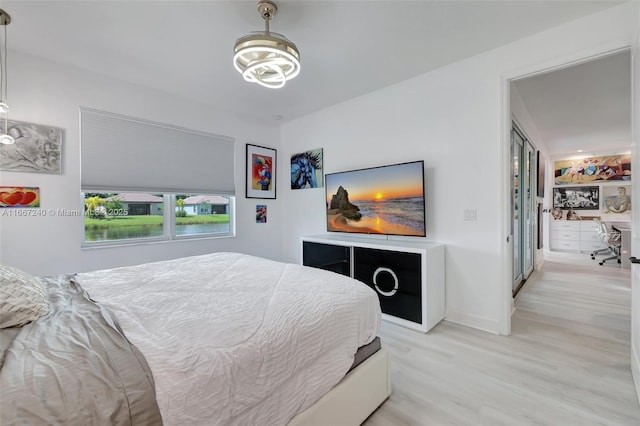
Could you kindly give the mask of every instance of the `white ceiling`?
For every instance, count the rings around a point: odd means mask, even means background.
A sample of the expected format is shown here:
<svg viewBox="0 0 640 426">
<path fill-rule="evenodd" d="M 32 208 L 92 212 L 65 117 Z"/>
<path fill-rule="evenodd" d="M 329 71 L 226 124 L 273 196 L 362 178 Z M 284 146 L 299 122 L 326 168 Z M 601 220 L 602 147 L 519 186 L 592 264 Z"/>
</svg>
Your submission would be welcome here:
<svg viewBox="0 0 640 426">
<path fill-rule="evenodd" d="M 565 154 L 577 154 L 579 149 L 588 155 L 614 150 L 629 151 L 631 140 L 631 100 L 630 55 L 629 50 L 578 65 L 516 81 L 512 85 L 520 96 L 534 122 L 545 145 L 552 155 Z"/>
<path fill-rule="evenodd" d="M 0 6 L 14 18 L 8 29 L 8 45 L 10 49 L 73 65 L 122 80 L 154 88 L 217 107 L 257 121 L 271 123 L 298 117 L 412 77 L 453 62 L 615 5 L 619 1 L 400 1 L 338 1 L 276 0 L 279 10 L 271 25 L 271 30 L 281 33 L 298 45 L 301 52 L 302 72 L 281 90 L 272 90 L 244 82 L 232 65 L 232 47 L 237 38 L 263 27 L 263 22 L 257 12 L 254 1 L 52 1 L 3 0 Z M 560 132 L 557 126 L 544 131 L 545 135 Z M 528 99 L 528 87 L 522 84 L 523 97 Z M 546 117 L 545 123 L 551 123 L 554 117 Z M 530 107 L 534 115 L 536 108 L 532 102 Z"/>
</svg>

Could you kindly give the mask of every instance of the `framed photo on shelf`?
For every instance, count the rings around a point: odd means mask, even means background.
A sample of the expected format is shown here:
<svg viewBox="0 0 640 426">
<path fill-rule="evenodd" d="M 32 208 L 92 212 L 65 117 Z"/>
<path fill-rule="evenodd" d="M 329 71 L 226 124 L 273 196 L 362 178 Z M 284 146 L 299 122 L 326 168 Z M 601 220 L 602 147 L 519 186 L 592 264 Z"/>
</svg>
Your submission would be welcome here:
<svg viewBox="0 0 640 426">
<path fill-rule="evenodd" d="M 246 198 L 276 199 L 276 157 L 277 151 L 271 148 L 248 144 L 246 146 Z"/>
<path fill-rule="evenodd" d="M 553 187 L 553 206 L 554 208 L 579 210 L 599 210 L 600 206 L 599 195 L 599 186 L 588 186 L 584 187 Z"/>
</svg>

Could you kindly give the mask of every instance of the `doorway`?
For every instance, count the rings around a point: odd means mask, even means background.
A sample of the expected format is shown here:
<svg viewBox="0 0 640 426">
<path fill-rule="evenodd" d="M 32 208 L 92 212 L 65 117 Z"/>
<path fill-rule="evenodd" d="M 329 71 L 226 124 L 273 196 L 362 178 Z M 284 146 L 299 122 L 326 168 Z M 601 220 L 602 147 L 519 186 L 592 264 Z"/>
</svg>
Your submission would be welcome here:
<svg viewBox="0 0 640 426">
<path fill-rule="evenodd" d="M 534 271 L 539 269 L 551 245 L 550 216 L 553 201 L 551 195 L 556 182 L 554 178 L 554 161 L 575 156 L 589 157 L 630 149 L 630 52 L 628 46 L 621 46 L 605 53 L 594 50 L 593 56 L 580 58 L 554 67 L 506 77 L 505 82 L 507 95 L 504 122 L 505 183 L 505 229 L 508 234 L 505 256 L 504 309 L 506 328 L 505 334 L 510 334 L 510 318 L 515 308 L 515 304 L 526 288 L 527 264 L 527 250 L 532 247 Z M 540 150 L 540 156 L 547 167 L 543 194 L 533 190 L 531 179 L 537 180 L 539 171 L 533 172 L 537 158 L 529 158 L 528 177 L 525 170 L 518 170 L 516 180 L 515 161 L 522 169 L 528 157 L 525 148 L 528 139 L 532 141 L 530 145 Z M 520 180 L 529 181 L 531 198 L 527 201 L 535 202 L 536 215 L 515 203 L 525 203 L 527 193 Z M 523 241 L 527 236 L 534 237 L 533 246 L 529 246 Z M 512 150 L 521 144 L 523 148 L 518 158 Z M 534 225 L 535 233 L 529 232 L 526 223 Z M 602 216 L 604 210 L 600 208 L 593 216 Z M 603 186 L 614 185 L 614 182 L 603 182 Z M 583 253 L 575 255 L 589 256 Z"/>
</svg>

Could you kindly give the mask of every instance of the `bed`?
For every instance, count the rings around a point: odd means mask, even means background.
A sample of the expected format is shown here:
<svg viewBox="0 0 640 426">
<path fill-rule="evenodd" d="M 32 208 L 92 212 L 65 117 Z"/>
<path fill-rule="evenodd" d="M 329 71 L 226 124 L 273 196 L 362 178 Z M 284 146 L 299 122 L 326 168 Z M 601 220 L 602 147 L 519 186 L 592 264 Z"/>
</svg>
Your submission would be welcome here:
<svg viewBox="0 0 640 426">
<path fill-rule="evenodd" d="M 8 316 L 0 305 L 0 405 L 0 424 L 15 424 L 32 418 L 32 423 L 73 424 L 255 425 L 358 425 L 390 395 L 388 351 L 379 344 L 380 309 L 377 295 L 367 286 L 349 278 L 321 270 L 235 253 L 215 253 L 153 263 L 56 277 L 24 278 L 34 284 L 40 283 L 40 302 L 48 307 L 45 315 L 43 305 L 32 314 L 37 319 L 7 327 Z M 22 272 L 10 269 L 3 279 L 15 277 Z M 355 359 L 368 350 L 366 360 Z"/>
</svg>

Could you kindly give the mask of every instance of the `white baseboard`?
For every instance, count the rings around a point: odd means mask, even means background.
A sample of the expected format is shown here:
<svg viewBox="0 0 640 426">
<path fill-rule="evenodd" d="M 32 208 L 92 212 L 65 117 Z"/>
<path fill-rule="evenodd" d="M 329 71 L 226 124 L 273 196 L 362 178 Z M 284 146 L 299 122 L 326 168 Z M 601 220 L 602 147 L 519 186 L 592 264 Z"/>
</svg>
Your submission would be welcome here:
<svg viewBox="0 0 640 426">
<path fill-rule="evenodd" d="M 640 402 L 640 354 L 636 353 L 635 346 L 632 340 L 631 351 L 631 366 L 632 376 L 636 392 L 636 396 L 638 399 L 639 404 Z"/>
<path fill-rule="evenodd" d="M 494 334 L 500 334 L 501 327 L 498 321 L 491 319 L 471 315 L 453 310 L 447 309 L 445 317 L 446 321 L 470 327 L 474 328 Z"/>
</svg>

